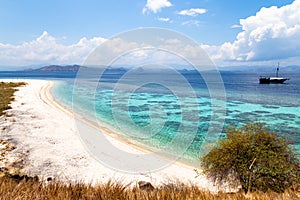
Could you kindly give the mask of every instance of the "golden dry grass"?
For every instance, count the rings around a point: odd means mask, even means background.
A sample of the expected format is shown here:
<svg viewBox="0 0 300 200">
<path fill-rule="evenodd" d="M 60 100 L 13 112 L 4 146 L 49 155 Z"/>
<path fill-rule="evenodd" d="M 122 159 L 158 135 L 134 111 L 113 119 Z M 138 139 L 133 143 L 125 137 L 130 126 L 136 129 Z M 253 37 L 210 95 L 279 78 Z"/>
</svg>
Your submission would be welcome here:
<svg viewBox="0 0 300 200">
<path fill-rule="evenodd" d="M 79 199 L 101 199 L 106 200 L 113 199 L 111 200 L 120 199 L 132 200 L 151 199 L 167 200 L 171 199 L 174 200 L 193 199 L 214 200 L 220 199 L 225 200 L 225 199 L 232 200 L 254 199 L 269 200 L 279 200 L 283 199 L 292 200 L 296 200 L 300 199 L 300 187 L 296 188 L 293 190 L 289 190 L 284 193 L 276 193 L 272 192 L 244 194 L 245 193 L 228 194 L 220 192 L 215 194 L 205 191 L 194 185 L 174 184 L 168 184 L 152 190 L 142 190 L 137 187 L 127 187 L 119 183 L 109 182 L 93 186 L 86 184 L 79 183 L 69 184 L 52 181 L 48 184 L 44 184 L 38 180 L 32 179 L 26 180 L 24 179 L 20 181 L 8 176 L 0 177 L 0 199 L 33 199 L 31 200 L 40 199 L 64 199 L 68 200 Z"/>
<path fill-rule="evenodd" d="M 25 85 L 25 83 L 21 82 L 17 83 L 9 82 L 0 82 L 0 116 L 3 115 L 5 110 L 10 109 L 10 105 L 9 107 L 10 102 L 14 100 L 13 96 L 14 92 L 18 89 L 15 88 L 17 87 Z"/>
</svg>

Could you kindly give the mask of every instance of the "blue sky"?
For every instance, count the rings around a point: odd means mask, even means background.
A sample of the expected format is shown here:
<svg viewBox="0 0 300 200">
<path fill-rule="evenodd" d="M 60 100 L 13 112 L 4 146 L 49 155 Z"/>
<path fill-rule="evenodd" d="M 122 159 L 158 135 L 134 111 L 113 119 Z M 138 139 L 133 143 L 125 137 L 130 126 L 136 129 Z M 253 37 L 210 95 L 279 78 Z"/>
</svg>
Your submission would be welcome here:
<svg viewBox="0 0 300 200">
<path fill-rule="evenodd" d="M 80 62 L 80 59 L 75 59 L 70 56 L 64 59 L 57 55 L 48 56 L 56 50 L 63 55 L 67 51 L 79 52 L 76 56 L 84 56 L 103 41 L 121 32 L 141 27 L 160 27 L 178 31 L 192 38 L 202 45 L 215 62 L 220 65 L 252 65 L 265 64 L 280 59 L 287 64 L 297 64 L 300 56 L 299 44 L 300 28 L 299 0 L 281 0 L 257 1 L 249 0 L 237 1 L 229 0 L 225 1 L 215 0 L 132 0 L 128 1 L 122 0 L 53 0 L 49 1 L 21 0 L 1 0 L 0 5 L 0 65 L 14 66 L 18 65 L 53 64 L 66 64 L 70 62 Z M 287 46 L 271 54 L 269 51 L 274 51 L 274 47 L 287 43 Z M 32 47 L 32 53 L 28 53 Z M 19 57 L 19 61 L 14 60 Z M 243 43 L 244 39 L 248 41 Z"/>
</svg>

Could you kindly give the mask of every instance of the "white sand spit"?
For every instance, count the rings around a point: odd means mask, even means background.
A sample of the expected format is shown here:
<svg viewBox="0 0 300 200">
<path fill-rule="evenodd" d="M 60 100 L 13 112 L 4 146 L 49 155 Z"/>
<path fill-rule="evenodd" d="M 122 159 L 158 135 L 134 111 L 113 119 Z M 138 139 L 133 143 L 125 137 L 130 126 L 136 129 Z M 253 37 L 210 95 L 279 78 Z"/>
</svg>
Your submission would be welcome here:
<svg viewBox="0 0 300 200">
<path fill-rule="evenodd" d="M 28 83 L 25 87 L 21 87 L 15 94 L 15 100 L 12 104 L 12 109 L 7 112 L 10 116 L 0 118 L 0 139 L 6 139 L 14 142 L 17 148 L 11 152 L 18 155 L 24 155 L 25 161 L 23 171 L 32 176 L 36 175 L 44 179 L 51 177 L 58 180 L 67 181 L 80 181 L 86 183 L 93 183 L 105 182 L 109 180 L 121 181 L 125 184 L 130 183 L 136 184 L 139 181 L 149 181 L 155 186 L 171 181 L 177 181 L 194 183 L 205 189 L 216 191 L 218 188 L 211 183 L 203 176 L 196 177 L 194 168 L 177 162 L 162 170 L 151 173 L 130 174 L 118 172 L 102 165 L 89 154 L 82 144 L 76 127 L 73 115 L 57 103 L 53 101 L 49 90 L 54 82 L 39 80 L 20 80 Z M 108 135 L 106 135 L 112 143 L 116 144 L 125 151 L 132 152 L 137 152 L 141 150 L 116 138 L 112 138 Z M 114 155 L 109 152 L 101 152 L 113 159 Z M 83 123 L 88 128 L 93 128 L 87 123 Z M 10 80 L 1 80 L 4 81 L 12 81 Z"/>
</svg>

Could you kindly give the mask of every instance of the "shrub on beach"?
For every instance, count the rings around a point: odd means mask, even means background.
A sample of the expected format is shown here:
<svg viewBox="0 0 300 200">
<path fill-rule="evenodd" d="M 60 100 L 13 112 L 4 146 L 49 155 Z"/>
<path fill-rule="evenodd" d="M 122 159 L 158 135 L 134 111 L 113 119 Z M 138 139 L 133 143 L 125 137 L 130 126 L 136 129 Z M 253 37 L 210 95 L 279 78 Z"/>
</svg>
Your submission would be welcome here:
<svg viewBox="0 0 300 200">
<path fill-rule="evenodd" d="M 287 141 L 278 134 L 270 132 L 268 128 L 262 123 L 250 123 L 245 125 L 240 129 L 236 129 L 233 127 L 228 128 L 226 138 L 215 145 L 211 150 L 211 151 L 201 158 L 201 165 L 204 174 L 206 174 L 216 182 L 221 183 L 227 182 L 230 184 L 240 184 L 245 192 L 254 191 L 264 191 L 271 190 L 277 192 L 282 192 L 289 188 L 295 184 L 300 182 L 300 162 L 296 155 L 291 148 Z"/>
</svg>

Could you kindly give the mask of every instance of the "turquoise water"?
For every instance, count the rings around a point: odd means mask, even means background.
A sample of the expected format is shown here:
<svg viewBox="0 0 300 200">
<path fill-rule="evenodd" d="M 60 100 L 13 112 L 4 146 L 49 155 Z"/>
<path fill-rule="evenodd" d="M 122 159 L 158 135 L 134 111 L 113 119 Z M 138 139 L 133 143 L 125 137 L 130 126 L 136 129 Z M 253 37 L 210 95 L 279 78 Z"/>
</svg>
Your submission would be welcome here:
<svg viewBox="0 0 300 200">
<path fill-rule="evenodd" d="M 203 144 L 205 138 L 213 142 L 225 136 L 224 130 L 218 131 L 214 134 L 208 134 L 209 128 L 219 127 L 224 120 L 223 128 L 230 126 L 228 125 L 240 126 L 245 123 L 257 121 L 264 122 L 269 126 L 271 130 L 281 133 L 285 137 L 292 142 L 298 152 L 300 148 L 300 108 L 299 95 L 298 91 L 285 96 L 281 94 L 286 92 L 286 88 L 291 88 L 291 85 L 271 86 L 262 86 L 251 81 L 252 86 L 244 85 L 237 87 L 226 82 L 225 76 L 225 85 L 227 98 L 225 102 L 221 99 L 213 99 L 220 105 L 224 104 L 226 113 L 223 116 L 223 109 L 212 110 L 212 100 L 204 84 L 195 83 L 193 86 L 196 92 L 197 96 L 196 100 L 188 96 L 184 96 L 180 99 L 168 89 L 158 85 L 152 84 L 141 87 L 133 92 L 128 92 L 125 90 L 114 91 L 114 82 L 109 79 L 100 83 L 95 92 L 88 84 L 76 89 L 76 103 L 73 102 L 74 98 L 73 93 L 74 86 L 72 81 L 57 81 L 52 92 L 56 100 L 69 107 L 74 109 L 82 115 L 88 118 L 105 124 L 109 127 L 119 131 L 122 137 L 129 139 L 135 143 L 146 146 L 153 149 L 161 149 L 167 146 L 166 150 L 170 153 L 175 153 L 186 147 L 180 143 L 185 141 L 185 139 L 173 141 L 177 134 L 188 135 L 195 132 L 195 137 L 184 155 L 184 160 L 191 161 L 197 160 L 202 153 L 199 149 Z M 183 106 L 189 115 L 186 115 L 182 110 Z M 129 81 L 127 85 L 133 85 Z M 275 92 L 271 91 L 275 88 Z"/>
<path fill-rule="evenodd" d="M 184 122 L 185 127 L 181 128 L 181 132 L 187 133 L 191 130 L 198 133 L 185 156 L 187 160 L 190 160 L 199 157 L 199 146 L 202 142 L 208 129 L 208 124 L 204 122 L 210 119 L 210 98 L 198 98 L 199 105 L 192 105 L 196 103 L 187 98 L 180 102 L 174 94 L 170 93 L 158 93 L 138 91 L 130 95 L 129 101 L 126 101 L 128 94 L 123 92 L 116 92 L 111 89 L 98 89 L 95 95 L 95 99 L 90 89 L 81 89 L 81 95 L 77 100 L 75 106 L 72 98 L 73 88 L 73 84 L 69 82 L 57 81 L 52 90 L 55 99 L 70 108 L 76 107 L 76 111 L 90 120 L 99 121 L 106 124 L 110 128 L 117 130 L 124 137 L 140 145 L 145 145 L 151 149 L 160 149 L 170 143 L 178 133 L 181 122 Z M 200 121 L 192 118 L 188 118 L 182 119 L 182 113 L 180 103 L 186 106 L 189 112 L 197 112 L 197 115 L 201 116 Z M 179 141 L 176 146 L 167 148 L 170 152 L 180 150 L 181 142 Z M 150 111 L 151 107 L 159 104 L 161 108 Z M 114 114 L 112 110 L 112 98 L 114 103 Z M 201 110 L 195 107 L 201 105 Z M 119 118 L 116 123 L 116 115 Z M 95 101 L 95 104 L 89 103 Z M 153 113 L 150 118 L 151 111 Z M 129 124 L 129 121 L 134 122 Z"/>
<path fill-rule="evenodd" d="M 194 138 L 184 158 L 189 161 L 196 160 L 201 155 L 204 139 L 212 143 L 226 135 L 222 129 L 232 124 L 237 127 L 249 122 L 258 121 L 266 123 L 272 131 L 276 131 L 292 142 L 293 146 L 300 152 L 300 74 L 296 72 L 292 74 L 283 74 L 291 79 L 285 84 L 258 85 L 258 73 L 222 72 L 221 76 L 225 87 L 226 100 L 222 99 L 222 91 L 215 90 L 212 99 L 205 83 L 200 75 L 191 71 L 183 74 L 195 91 L 197 98 L 193 98 L 184 92 L 188 89 L 182 86 L 182 82 L 167 74 L 162 74 L 158 79 L 170 86 L 174 86 L 179 91 L 183 93 L 180 98 L 169 90 L 161 86 L 153 84 L 146 85 L 130 92 L 129 88 L 139 84 L 135 80 L 130 78 L 125 80 L 119 91 L 114 90 L 115 84 L 123 74 L 114 72 L 103 77 L 96 90 L 91 87 L 92 80 L 85 85 L 77 88 L 77 93 L 73 97 L 73 84 L 78 72 L 60 72 L 19 71 L 15 72 L 0 72 L 0 78 L 22 78 L 55 80 L 56 84 L 52 92 L 56 100 L 69 108 L 73 108 L 83 116 L 98 123 L 104 123 L 112 129 L 116 129 L 121 135 L 135 143 L 156 149 L 164 149 L 171 154 L 175 154 L 185 149 L 184 144 L 191 134 Z M 213 79 L 209 79 L 214 85 L 219 83 Z M 156 80 L 151 75 L 146 80 Z M 224 104 L 226 113 L 222 108 Z M 176 139 L 177 134 L 181 136 Z"/>
</svg>

